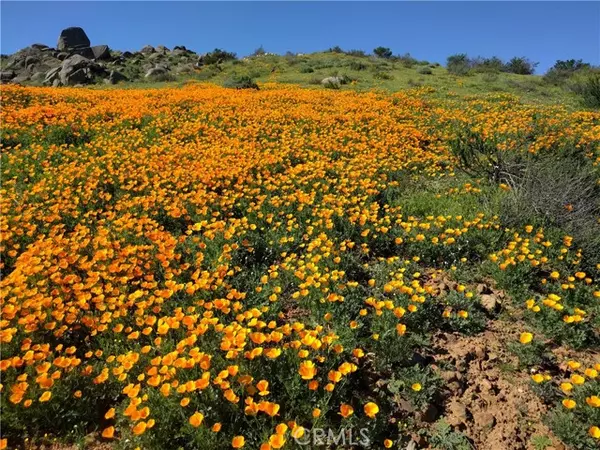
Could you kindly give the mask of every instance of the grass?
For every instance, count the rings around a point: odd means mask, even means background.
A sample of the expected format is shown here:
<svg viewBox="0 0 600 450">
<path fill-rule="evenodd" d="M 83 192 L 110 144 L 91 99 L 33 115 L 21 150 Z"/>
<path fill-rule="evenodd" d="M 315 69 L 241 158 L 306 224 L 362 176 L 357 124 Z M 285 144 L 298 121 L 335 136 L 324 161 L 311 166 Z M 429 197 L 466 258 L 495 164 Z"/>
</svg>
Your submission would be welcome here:
<svg viewBox="0 0 600 450">
<path fill-rule="evenodd" d="M 232 77 L 248 76 L 260 83 L 275 82 L 285 84 L 293 84 L 312 89 L 323 79 L 330 76 L 345 75 L 355 81 L 341 87 L 342 91 L 347 90 L 359 92 L 378 90 L 393 92 L 421 87 L 434 89 L 436 98 L 461 98 L 486 94 L 509 94 L 518 96 L 523 102 L 533 104 L 561 104 L 573 108 L 580 107 L 580 100 L 576 94 L 561 87 L 544 82 L 541 76 L 530 75 L 476 73 L 466 76 L 458 76 L 451 74 L 441 65 L 417 65 L 408 68 L 401 62 L 394 62 L 374 57 L 360 57 L 343 54 L 326 52 L 295 56 L 267 55 L 222 63 L 217 71 L 213 65 L 197 70 L 195 74 L 179 76 L 177 81 L 172 83 L 140 82 L 122 84 L 118 88 L 153 88 L 179 86 L 187 80 L 209 81 L 221 85 Z M 424 67 L 431 69 L 431 75 L 418 73 Z M 102 87 L 104 89 L 112 89 L 116 87 Z M 308 67 L 312 72 L 305 72 Z"/>
</svg>

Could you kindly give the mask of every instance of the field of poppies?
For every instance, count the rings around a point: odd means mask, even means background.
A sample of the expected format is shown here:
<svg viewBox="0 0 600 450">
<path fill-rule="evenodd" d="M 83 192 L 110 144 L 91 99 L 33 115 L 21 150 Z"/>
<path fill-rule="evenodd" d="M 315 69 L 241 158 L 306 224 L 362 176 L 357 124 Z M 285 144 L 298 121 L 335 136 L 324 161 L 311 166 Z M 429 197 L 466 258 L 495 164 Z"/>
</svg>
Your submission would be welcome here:
<svg viewBox="0 0 600 450">
<path fill-rule="evenodd" d="M 395 93 L 338 91 L 265 84 L 257 91 L 227 89 L 198 82 L 161 89 L 109 89 L 2 87 L 1 243 L 1 448 L 62 448 L 171 449 L 386 448 L 491 449 L 598 448 L 600 444 L 600 247 L 594 245 L 599 217 L 593 203 L 600 186 L 600 113 L 524 104 L 516 97 L 503 94 L 439 97 L 428 87 Z M 567 197 L 554 212 L 548 209 L 552 198 L 535 203 L 537 192 L 553 192 L 566 168 L 540 190 L 523 181 L 534 166 L 555 157 L 577 162 L 575 173 L 592 173 L 588 191 L 559 189 Z M 492 416 L 482 422 L 476 409 L 484 405 Z"/>
</svg>

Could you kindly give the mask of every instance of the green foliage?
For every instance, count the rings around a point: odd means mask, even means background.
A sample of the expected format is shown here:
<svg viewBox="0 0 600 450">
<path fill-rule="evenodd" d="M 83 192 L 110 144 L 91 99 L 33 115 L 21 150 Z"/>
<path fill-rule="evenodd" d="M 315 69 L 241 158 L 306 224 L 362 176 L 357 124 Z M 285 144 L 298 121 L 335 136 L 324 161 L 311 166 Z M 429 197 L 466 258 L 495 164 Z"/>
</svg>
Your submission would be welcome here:
<svg viewBox="0 0 600 450">
<path fill-rule="evenodd" d="M 573 88 L 580 96 L 582 104 L 587 107 L 596 109 L 600 109 L 600 72 L 594 72 L 576 81 Z"/>
<path fill-rule="evenodd" d="M 374 55 L 378 57 L 386 59 L 390 59 L 392 56 L 392 52 L 390 48 L 379 46 L 373 50 Z"/>
<path fill-rule="evenodd" d="M 228 79 L 223 83 L 223 87 L 238 89 L 254 89 L 258 90 L 259 88 L 255 81 L 249 76 L 245 75 L 235 76 Z"/>
<path fill-rule="evenodd" d="M 431 68 L 427 66 L 422 66 L 417 69 L 417 73 L 426 75 L 430 75 L 434 73 L 433 72 Z"/>
<path fill-rule="evenodd" d="M 567 80 L 577 73 L 591 69 L 590 63 L 585 63 L 581 60 L 569 59 L 571 60 L 557 60 L 553 67 L 548 70 L 544 76 L 544 80 L 549 83 L 557 85 L 563 84 Z"/>
<path fill-rule="evenodd" d="M 589 450 L 597 448 L 597 442 L 586 433 L 586 427 L 581 422 L 575 412 L 567 410 L 561 406 L 557 406 L 548 416 L 548 423 L 555 435 L 559 437 L 564 443 L 568 443 L 569 448 L 577 450 Z"/>
<path fill-rule="evenodd" d="M 505 64 L 504 69 L 507 72 L 516 74 L 521 75 L 532 75 L 535 71 L 535 67 L 539 64 L 534 62 L 524 57 L 513 57 L 510 61 Z"/>
<path fill-rule="evenodd" d="M 213 64 L 222 63 L 227 61 L 231 61 L 236 59 L 236 53 L 228 52 L 218 48 L 204 55 L 204 64 Z"/>
<path fill-rule="evenodd" d="M 251 56 L 262 56 L 266 54 L 266 53 L 262 45 L 255 49 Z"/>
<path fill-rule="evenodd" d="M 383 71 L 376 71 L 373 75 L 374 78 L 380 80 L 392 80 L 395 78 L 390 73 Z"/>
<path fill-rule="evenodd" d="M 469 442 L 468 438 L 461 433 L 453 430 L 451 427 L 443 418 L 436 423 L 431 435 L 429 438 L 429 443 L 433 449 L 440 450 L 473 450 L 473 445 Z"/>
<path fill-rule="evenodd" d="M 449 73 L 456 75 L 463 76 L 468 74 L 471 68 L 471 62 L 466 54 L 462 53 L 463 54 L 458 54 L 452 55 L 447 58 L 447 62 L 446 66 Z"/>
</svg>

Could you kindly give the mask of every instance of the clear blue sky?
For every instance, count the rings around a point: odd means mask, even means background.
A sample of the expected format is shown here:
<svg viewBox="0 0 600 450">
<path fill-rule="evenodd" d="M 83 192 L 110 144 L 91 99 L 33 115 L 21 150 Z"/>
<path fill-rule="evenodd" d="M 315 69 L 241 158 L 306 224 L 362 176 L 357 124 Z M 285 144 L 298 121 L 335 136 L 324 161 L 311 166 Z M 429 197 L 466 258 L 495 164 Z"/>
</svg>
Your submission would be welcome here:
<svg viewBox="0 0 600 450">
<path fill-rule="evenodd" d="M 449 54 L 465 52 L 472 56 L 498 56 L 505 59 L 515 56 L 526 56 L 539 63 L 538 73 L 543 72 L 558 59 L 581 58 L 595 65 L 600 65 L 600 2 L 260 2 L 31 2 L 1 1 L 1 52 L 7 54 L 36 42 L 55 46 L 60 30 L 69 26 L 82 26 L 93 44 L 106 44 L 118 50 L 136 50 L 147 44 L 168 46 L 183 45 L 199 53 L 211 50 L 217 47 L 236 52 L 240 56 L 248 54 L 261 45 L 270 52 L 312 52 L 338 45 L 345 49 L 363 49 L 370 52 L 375 47 L 381 45 L 391 48 L 395 54 L 411 53 L 416 58 L 444 63 Z"/>
</svg>

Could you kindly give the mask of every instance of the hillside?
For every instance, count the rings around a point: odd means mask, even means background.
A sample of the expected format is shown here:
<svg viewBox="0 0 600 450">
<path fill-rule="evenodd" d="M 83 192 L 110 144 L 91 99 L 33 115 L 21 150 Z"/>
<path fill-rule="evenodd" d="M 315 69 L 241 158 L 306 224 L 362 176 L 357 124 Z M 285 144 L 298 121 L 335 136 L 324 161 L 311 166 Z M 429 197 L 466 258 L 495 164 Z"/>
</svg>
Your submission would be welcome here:
<svg viewBox="0 0 600 450">
<path fill-rule="evenodd" d="M 517 94 L 524 102 L 540 104 L 562 104 L 573 107 L 579 106 L 579 98 L 571 90 L 547 83 L 539 75 L 523 75 L 494 71 L 481 72 L 463 76 L 455 76 L 438 63 L 419 61 L 406 57 L 387 58 L 331 51 L 308 54 L 261 54 L 238 59 L 226 52 L 216 50 L 208 54 L 201 55 L 181 45 L 173 48 L 147 46 L 137 51 L 117 51 L 102 45 L 92 46 L 84 31 L 77 27 L 61 32 L 71 37 L 71 43 L 60 38 L 56 48 L 37 43 L 12 55 L 2 55 L 2 81 L 26 85 L 53 85 L 118 84 L 122 87 L 160 86 L 166 83 L 193 80 L 207 81 L 218 84 L 236 86 L 240 78 L 247 77 L 259 83 L 270 82 L 289 83 L 307 87 L 314 86 L 339 88 L 343 90 L 366 91 L 376 89 L 395 91 L 418 87 L 432 88 L 442 97 L 494 93 Z M 323 80 L 332 77 L 339 77 L 340 82 L 323 86 Z"/>
</svg>

